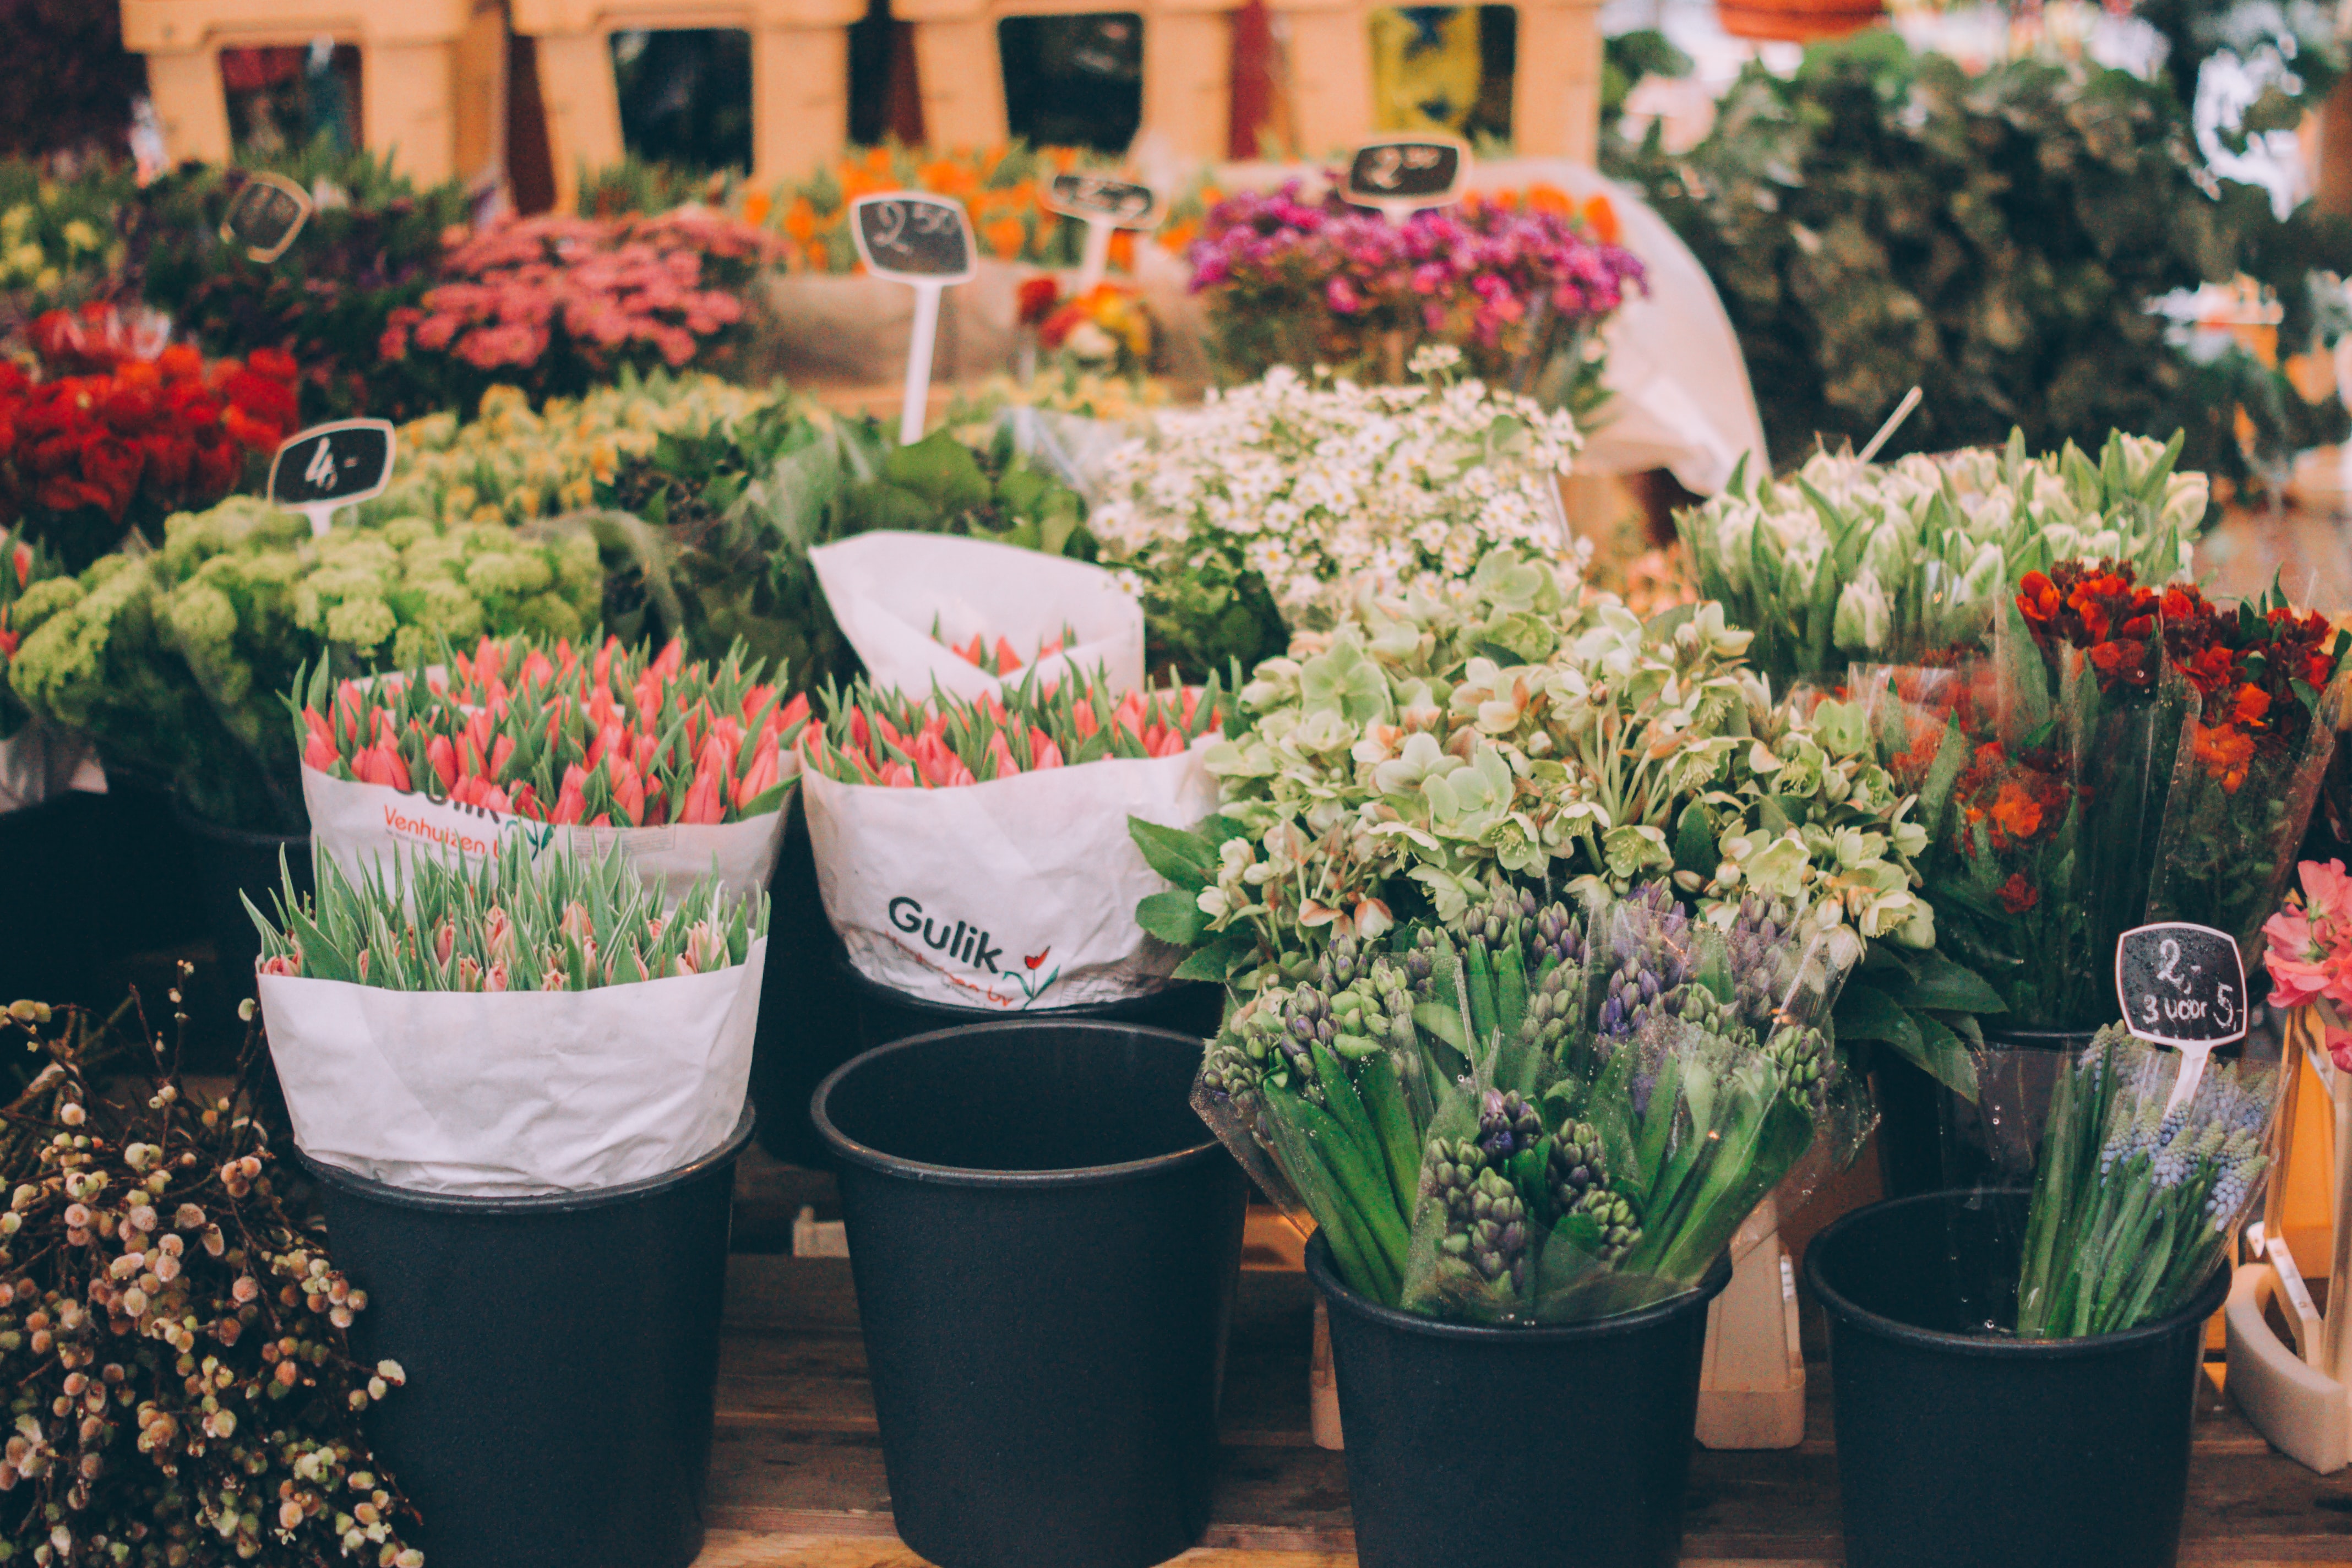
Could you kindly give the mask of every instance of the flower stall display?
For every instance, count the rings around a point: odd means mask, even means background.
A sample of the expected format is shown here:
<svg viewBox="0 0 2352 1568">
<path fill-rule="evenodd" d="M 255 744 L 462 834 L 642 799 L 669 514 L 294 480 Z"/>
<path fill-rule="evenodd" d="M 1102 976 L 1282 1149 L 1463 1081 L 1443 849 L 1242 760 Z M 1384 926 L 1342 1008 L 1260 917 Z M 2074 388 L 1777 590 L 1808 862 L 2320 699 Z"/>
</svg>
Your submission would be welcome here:
<svg viewBox="0 0 2352 1568">
<path fill-rule="evenodd" d="M 1778 924 L 1751 904 L 1719 930 L 1675 901 L 1670 883 L 1653 880 L 1586 910 L 1498 882 L 1450 919 L 1407 921 L 1374 940 L 1340 931 L 1300 984 L 1264 988 L 1231 1017 L 1204 1057 L 1193 1103 L 1273 1196 L 1312 1217 L 1347 1285 L 1381 1304 L 1461 1323 L 1528 1324 L 1582 1321 L 1648 1305 L 1691 1288 L 1724 1251 L 1744 1219 L 1819 1144 L 1856 1143 L 1865 1124 L 1822 1026 L 1840 975 L 1822 931 Z"/>
<path fill-rule="evenodd" d="M 2029 1209 L 2017 1303 L 2016 1331 L 2023 1339 L 2062 1339 L 2120 1332 L 2182 1310 L 2225 1264 L 2231 1244 L 2261 1197 L 2273 1097 L 2273 1072 L 2248 1063 L 2213 1061 L 2183 1105 L 2168 1105 L 2185 1058 L 2132 1037 L 2121 1025 L 2108 1025 L 2063 1065 L 2057 1076 Z"/>
<path fill-rule="evenodd" d="M 515 838 L 537 854 L 617 845 L 643 877 L 675 899 L 712 873 L 730 895 L 755 894 L 769 885 L 799 763 L 796 743 L 809 704 L 763 679 L 759 661 L 687 662 L 683 644 L 631 651 L 612 637 L 590 652 L 563 638 L 482 637 L 475 647 L 365 681 L 331 681 L 324 665 L 294 685 L 304 801 L 316 846 L 352 877 L 404 850 L 430 849 L 479 857 Z"/>
<path fill-rule="evenodd" d="M 24 638 L 7 669 L 12 688 L 32 711 L 89 735 L 103 757 L 175 780 L 194 813 L 226 826 L 290 831 L 302 826 L 299 753 L 281 704 L 300 669 L 325 665 L 339 679 L 425 659 L 444 645 L 521 631 L 577 640 L 595 624 L 603 578 L 593 542 L 583 532 L 534 540 L 500 526 L 446 526 L 417 517 L 311 536 L 305 520 L 248 498 L 235 498 L 204 513 L 183 513 L 166 521 L 163 548 L 149 556 L 106 556 L 79 577 L 37 584 L 16 606 Z"/>
<path fill-rule="evenodd" d="M 1493 876 L 1547 877 L 1581 896 L 1622 895 L 1641 882 L 1667 877 L 1712 924 L 1728 923 L 1751 896 L 1780 908 L 1790 923 L 1830 937 L 1840 965 L 1861 963 L 1840 995 L 1839 1043 L 1883 1042 L 1946 1080 L 1968 1080 L 1974 1012 L 2000 1010 L 2000 999 L 1937 949 L 1937 925 L 1916 862 L 1927 845 L 1907 794 L 1881 763 L 1861 703 L 1777 703 L 1740 658 L 1748 636 L 1727 628 L 1712 605 L 1648 627 L 1613 604 L 1570 610 L 1553 570 L 1501 547 L 1486 554 L 1467 583 L 1430 582 L 1360 603 L 1330 632 L 1303 633 L 1239 692 L 1239 730 L 1207 755 L 1223 794 L 1217 816 L 1187 834 L 1137 829 L 1150 863 L 1175 886 L 1138 909 L 1146 929 L 1191 951 L 1178 976 L 1231 981 L 1246 991 L 1300 979 L 1339 931 L 1372 939 L 1422 909 L 1451 921 L 1476 901 Z"/>
<path fill-rule="evenodd" d="M 250 1092 L 195 1094 L 163 1064 L 174 1048 L 143 1026 L 20 999 L 0 1023 L 31 1080 L 0 1113 L 0 1178 L 13 1194 L 0 1233 L 0 1363 L 16 1404 L 0 1476 L 15 1518 L 39 1521 L 36 1548 L 10 1542 L 28 1562 L 219 1564 L 267 1558 L 420 1568 L 415 1510 L 362 1430 L 369 1410 L 407 1381 L 398 1362 L 358 1360 L 351 1333 L 370 1303 L 308 1207 L 285 1196 L 283 1152 L 269 1142 L 268 1112 Z"/>
<path fill-rule="evenodd" d="M 1140 379 L 1151 366 L 1158 332 L 1145 299 L 1138 290 L 1104 280 L 1081 293 L 1066 292 L 1059 279 L 1046 274 L 1023 281 L 1017 291 L 1017 322 L 1034 335 L 1035 351 L 1048 362 L 1078 374 L 1091 374 Z"/>
<path fill-rule="evenodd" d="M 280 351 L 259 349 L 244 363 L 226 359 L 207 364 L 194 348 L 175 344 L 151 360 L 128 359 L 97 374 L 34 380 L 13 363 L 0 363 L 0 509 L 15 518 L 16 529 L 56 552 L 69 570 L 81 571 L 134 531 L 159 542 L 162 522 L 169 514 L 218 501 L 247 477 L 250 458 L 272 451 L 295 426 L 294 363 Z"/>
<path fill-rule="evenodd" d="M 0 160 L 0 331 L 9 330 L 50 309 L 81 303 L 81 297 L 95 293 L 123 258 L 114 215 L 137 188 L 129 171 L 102 163 L 74 179 L 58 179 L 35 162 L 11 157 Z"/>
<path fill-rule="evenodd" d="M 611 484 L 625 463 L 653 456 L 665 437 L 691 441 L 724 431 L 781 399 L 777 390 L 740 387 L 698 371 L 675 375 L 661 366 L 642 376 L 624 365 L 614 383 L 574 398 L 551 398 L 536 409 L 518 387 L 500 384 L 487 389 L 467 416 L 448 408 L 409 422 L 399 429 L 394 478 L 383 494 L 362 504 L 357 516 L 365 523 L 423 516 L 448 523 L 526 523 L 593 506 L 600 484 Z"/>
<path fill-rule="evenodd" d="M 723 363 L 734 349 L 745 314 L 743 290 L 775 252 L 774 241 L 761 230 L 700 209 L 682 208 L 664 215 L 603 220 L 550 216 L 504 219 L 454 240 L 437 265 L 433 284 L 415 303 L 391 311 L 378 349 L 384 361 L 404 363 L 442 406 L 473 405 L 492 384 L 518 384 L 534 399 L 583 394 L 626 365 L 642 370 Z"/>
<path fill-rule="evenodd" d="M 1415 360 L 1419 384 L 1367 388 L 1276 368 L 1257 383 L 1212 395 L 1202 407 L 1160 412 L 1147 435 L 1114 450 L 1105 461 L 1089 524 L 1111 562 L 1134 567 L 1146 580 L 1145 611 L 1156 642 L 1187 667 L 1240 658 L 1247 668 L 1280 647 L 1255 606 L 1268 601 L 1290 626 L 1325 624 L 1361 586 L 1383 593 L 1424 578 L 1465 578 L 1492 545 L 1513 544 L 1572 576 L 1586 552 L 1569 533 L 1556 483 L 1580 442 L 1573 419 L 1473 379 L 1448 380 L 1454 360 L 1435 350 Z"/>
<path fill-rule="evenodd" d="M 812 550 L 809 558 L 834 616 L 876 688 L 921 694 L 937 690 L 969 700 L 1033 679 L 1047 684 L 1096 672 L 1114 697 L 1140 687 L 1145 674 L 1143 614 L 1136 599 L 1102 568 L 976 539 L 877 531 Z"/>
<path fill-rule="evenodd" d="M 709 874 L 673 904 L 644 881 L 624 850 L 537 855 L 511 837 L 488 856 L 450 858 L 431 852 L 394 855 L 352 879 L 330 856 L 315 858 L 316 900 L 298 893 L 290 873 L 270 915 L 247 904 L 262 938 L 258 1002 L 298 1142 L 311 1159 L 410 1190 L 481 1195 L 590 1190 L 665 1174 L 718 1149 L 736 1128 L 744 1103 L 768 924 L 766 894 L 730 895 Z"/>
<path fill-rule="evenodd" d="M 213 355 L 248 356 L 262 349 L 289 351 L 301 369 L 298 384 L 305 424 L 358 416 L 406 419 L 439 406 L 435 388 L 415 377 L 413 365 L 382 357 L 380 343 L 394 311 L 416 306 L 440 264 L 445 235 L 469 220 L 469 194 L 456 181 L 420 190 L 394 172 L 389 158 L 320 146 L 292 157 L 277 169 L 312 195 L 314 207 L 295 244 L 274 261 L 262 264 L 219 233 L 231 204 L 251 177 L 246 169 L 188 163 L 163 174 L 122 205 L 120 221 L 127 235 L 126 273 L 148 303 L 170 314 L 187 336 Z"/>
<path fill-rule="evenodd" d="M 2190 584 L 2146 587 L 2126 564 L 2059 562 L 2050 573 L 2026 573 L 1995 655 L 1939 668 L 1864 671 L 1884 751 L 1898 781 L 1919 793 L 1918 821 L 1929 837 L 1926 885 L 1945 945 L 2000 992 L 2014 1021 L 2029 1026 L 2088 1030 L 2115 1016 L 2111 959 L 2122 932 L 2151 920 L 2185 920 L 2223 930 L 2246 948 L 2280 896 L 2334 744 L 2347 647 L 2321 616 L 2297 615 L 2275 591 L 2262 600 L 2218 606 Z"/>
<path fill-rule="evenodd" d="M 1676 518 L 1701 593 L 1723 605 L 1730 623 L 1756 633 L 1750 661 L 1782 689 L 1801 679 L 1837 684 L 1850 663 L 1908 663 L 1931 651 L 1982 642 L 2004 597 L 2025 574 L 2071 561 L 2125 560 L 2148 584 L 2188 574 L 2210 498 L 2206 475 L 2176 471 L 2180 439 L 2168 444 L 2113 432 L 2095 459 L 2070 444 L 2056 455 L 2028 456 L 2021 432 L 2003 449 L 1909 456 L 1885 465 L 1820 452 L 1783 480 L 1743 464 L 1723 492 Z"/>
<path fill-rule="evenodd" d="M 1525 193 L 1472 193 L 1453 207 L 1420 211 L 1401 222 L 1347 205 L 1334 189 L 1311 201 L 1296 179 L 1274 193 L 1237 193 L 1213 206 L 1190 253 L 1193 290 L 1207 297 L 1210 356 L 1226 383 L 1250 381 L 1282 364 L 1304 371 L 1324 365 L 1362 382 L 1399 382 L 1411 354 L 1424 345 L 1447 344 L 1464 354 L 1474 374 L 1498 384 L 1533 384 L 1546 405 L 1587 413 L 1601 400 L 1598 330 L 1630 293 L 1645 289 L 1642 262 L 1616 243 L 1616 221 L 1605 196 L 1579 205 L 1559 190 L 1538 184 Z"/>
<path fill-rule="evenodd" d="M 844 693 L 827 687 L 824 721 L 803 734 L 807 814 L 823 903 L 856 970 L 882 986 L 951 1006 L 1007 1012 L 1124 1000 L 1164 988 L 1179 955 L 1137 928 L 1136 901 L 1165 886 L 1128 836 L 1130 818 L 1175 829 L 1203 818 L 1216 805 L 1204 752 L 1230 713 L 1230 699 L 1213 679 L 1204 689 L 1158 684 L 1116 695 L 1098 674 L 1048 682 L 1033 670 L 1022 682 L 971 699 L 883 691 L 862 680 Z"/>
</svg>

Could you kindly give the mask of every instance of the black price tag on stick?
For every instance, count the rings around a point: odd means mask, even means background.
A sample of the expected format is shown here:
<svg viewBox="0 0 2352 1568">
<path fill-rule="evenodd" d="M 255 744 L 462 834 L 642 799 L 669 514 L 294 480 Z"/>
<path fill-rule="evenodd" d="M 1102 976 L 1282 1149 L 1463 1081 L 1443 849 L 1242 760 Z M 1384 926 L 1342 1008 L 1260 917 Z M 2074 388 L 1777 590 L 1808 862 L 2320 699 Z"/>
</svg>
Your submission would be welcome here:
<svg viewBox="0 0 2352 1568">
<path fill-rule="evenodd" d="M 1381 138 L 1360 144 L 1349 163 L 1341 195 L 1351 205 L 1378 208 L 1394 218 L 1423 209 L 1448 205 L 1458 200 L 1469 172 L 1471 159 L 1468 146 L 1456 139 L 1425 136 Z"/>
<path fill-rule="evenodd" d="M 1042 205 L 1057 214 L 1092 223 L 1104 222 L 1115 228 L 1147 229 L 1156 227 L 1161 216 L 1160 195 L 1151 186 L 1090 173 L 1055 174 L 1042 197 Z"/>
<path fill-rule="evenodd" d="M 973 277 L 976 248 L 963 207 L 958 201 L 914 193 L 899 192 L 859 197 L 852 205 L 852 234 L 859 257 L 871 273 L 911 283 L 940 286 L 965 281 Z"/>
<path fill-rule="evenodd" d="M 310 216 L 313 205 L 308 195 L 291 180 L 270 173 L 252 174 L 232 199 L 219 234 L 226 243 L 244 246 L 252 260 L 265 264 L 276 260 L 290 247 Z"/>
<path fill-rule="evenodd" d="M 2244 1038 L 2249 1030 L 2245 973 L 2242 954 L 2234 939 L 2219 930 L 2187 922 L 2161 922 L 2133 929 L 2119 938 L 2116 960 L 2117 990 L 2128 1030 L 2138 1038 L 2179 1048 L 2183 1059 L 2165 1111 L 2168 1113 L 2192 1099 L 2213 1048 Z"/>
<path fill-rule="evenodd" d="M 269 472 L 268 498 L 273 504 L 308 515 L 314 535 L 324 534 L 334 511 L 381 494 L 388 486 L 394 452 L 394 427 L 383 419 L 360 419 L 316 426 L 297 434 L 278 448 Z"/>
</svg>

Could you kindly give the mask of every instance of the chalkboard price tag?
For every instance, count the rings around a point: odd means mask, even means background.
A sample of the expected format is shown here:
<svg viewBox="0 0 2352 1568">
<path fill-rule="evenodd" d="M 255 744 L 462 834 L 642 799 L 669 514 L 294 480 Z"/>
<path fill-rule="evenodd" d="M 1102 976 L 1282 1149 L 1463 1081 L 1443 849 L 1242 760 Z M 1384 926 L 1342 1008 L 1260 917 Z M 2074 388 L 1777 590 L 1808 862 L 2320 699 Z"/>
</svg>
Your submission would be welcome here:
<svg viewBox="0 0 2352 1568">
<path fill-rule="evenodd" d="M 271 174 L 254 174 L 232 199 L 220 230 L 223 242 L 244 246 L 252 260 L 265 264 L 278 259 L 292 244 L 309 217 L 314 205 L 300 186 L 284 176 Z"/>
<path fill-rule="evenodd" d="M 2249 1031 L 2246 977 L 2242 954 L 2232 937 L 2213 928 L 2184 922 L 2165 922 L 2136 928 L 2119 938 L 2116 960 L 2117 990 L 2128 1029 L 2133 1035 L 2153 1043 L 2189 1048 L 2208 1048 L 2243 1038 Z"/>
<path fill-rule="evenodd" d="M 297 434 L 278 447 L 269 472 L 268 498 L 273 504 L 308 514 L 314 534 L 323 534 L 334 511 L 382 494 L 389 483 L 394 451 L 394 426 L 381 419 L 359 419 L 316 426 Z"/>
<path fill-rule="evenodd" d="M 1161 216 L 1160 195 L 1151 186 L 1088 172 L 1055 174 L 1044 194 L 1041 204 L 1054 213 L 1091 223 L 1106 223 L 1114 228 L 1150 229 L 1157 226 Z"/>
<path fill-rule="evenodd" d="M 1454 139 L 1423 135 L 1377 139 L 1360 144 L 1349 161 L 1342 190 L 1343 198 L 1353 205 L 1379 208 L 1395 216 L 1421 209 L 1448 205 L 1459 199 L 1471 163 L 1468 146 Z"/>
<path fill-rule="evenodd" d="M 976 248 L 964 209 L 957 201 L 907 191 L 859 197 L 852 205 L 852 234 L 859 257 L 871 273 L 910 283 L 940 286 L 966 281 L 974 275 Z"/>
</svg>

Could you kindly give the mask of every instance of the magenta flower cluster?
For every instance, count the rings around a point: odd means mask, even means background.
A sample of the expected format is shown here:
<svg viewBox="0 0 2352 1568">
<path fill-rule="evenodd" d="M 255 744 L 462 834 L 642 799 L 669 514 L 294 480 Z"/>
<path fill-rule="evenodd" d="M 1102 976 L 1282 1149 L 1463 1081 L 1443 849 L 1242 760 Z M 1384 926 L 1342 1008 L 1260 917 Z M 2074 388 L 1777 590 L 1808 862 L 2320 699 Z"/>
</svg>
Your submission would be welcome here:
<svg viewBox="0 0 2352 1568">
<path fill-rule="evenodd" d="M 1296 180 L 1273 193 L 1239 193 L 1213 207 L 1191 252 L 1194 292 L 1212 292 L 1213 310 L 1230 315 L 1318 319 L 1315 351 L 1324 363 L 1346 365 L 1360 339 L 1402 331 L 1415 342 L 1440 341 L 1463 348 L 1475 365 L 1526 347 L 1520 329 L 1573 332 L 1614 312 L 1632 289 L 1647 289 L 1643 264 L 1630 251 L 1601 237 L 1563 195 L 1539 188 L 1522 196 L 1471 196 L 1455 207 L 1419 212 L 1402 223 L 1343 204 L 1335 195 L 1309 203 Z M 1614 228 L 1604 204 L 1594 210 Z"/>
<path fill-rule="evenodd" d="M 742 277 L 774 257 L 778 242 L 767 232 L 698 208 L 597 219 L 553 216 L 500 221 L 480 230 L 451 230 L 435 284 L 418 306 L 394 310 L 379 347 L 387 360 L 448 357 L 478 373 L 523 383 L 533 390 L 569 391 L 569 385 L 535 385 L 575 379 L 550 362 L 575 362 L 581 373 L 604 377 L 623 363 L 685 367 L 743 316 Z"/>
</svg>

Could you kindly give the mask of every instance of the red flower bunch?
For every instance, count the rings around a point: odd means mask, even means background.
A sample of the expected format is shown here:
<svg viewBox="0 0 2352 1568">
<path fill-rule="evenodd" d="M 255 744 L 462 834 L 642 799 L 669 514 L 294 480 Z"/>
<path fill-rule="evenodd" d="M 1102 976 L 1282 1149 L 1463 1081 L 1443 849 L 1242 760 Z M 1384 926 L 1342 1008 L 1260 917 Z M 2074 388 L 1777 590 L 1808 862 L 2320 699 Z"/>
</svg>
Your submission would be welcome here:
<svg viewBox="0 0 2352 1568">
<path fill-rule="evenodd" d="M 437 282 L 416 306 L 393 310 L 379 347 L 387 361 L 445 359 L 453 378 L 468 384 L 491 379 L 519 382 L 536 395 L 575 395 L 609 379 L 618 365 L 684 367 L 744 316 L 740 290 L 755 269 L 778 255 L 782 243 L 766 231 L 697 208 L 597 220 L 557 216 L 504 220 L 471 234 L 457 229 L 448 237 Z"/>
<path fill-rule="evenodd" d="M 2158 625 L 2158 597 L 2154 591 L 2137 584 L 2130 564 L 2109 560 L 2094 563 L 2073 562 L 2057 563 L 2050 574 L 2031 571 L 2022 580 L 2017 602 L 2021 615 L 2044 649 L 2062 645 L 2084 651 L 2105 690 L 2151 689 L 2158 668 L 2153 639 Z"/>
<path fill-rule="evenodd" d="M 908 788 L 953 787 L 1012 778 L 1022 773 L 1118 758 L 1175 757 L 1220 722 L 1219 685 L 1129 691 L 1114 702 L 1095 682 L 1058 682 L 1049 687 L 1027 680 L 1001 698 L 992 691 L 968 701 L 940 693 L 919 701 L 901 693 L 877 691 L 862 680 L 845 701 L 828 698 L 828 721 L 805 731 L 801 744 L 808 764 L 839 783 Z"/>
<path fill-rule="evenodd" d="M 110 548 L 126 526 L 154 534 L 163 519 L 176 510 L 205 508 L 229 492 L 242 476 L 248 453 L 271 451 L 295 427 L 295 363 L 276 350 L 257 350 L 245 362 L 226 359 L 207 365 L 194 348 L 175 344 L 152 359 L 123 359 L 106 373 L 36 381 L 13 364 L 0 363 L 0 503 L 20 513 L 25 532 L 56 549 L 68 570 L 79 571 Z"/>
<path fill-rule="evenodd" d="M 2242 787 L 2259 751 L 2276 755 L 2294 747 L 2306 724 L 2308 707 L 2335 678 L 2347 642 L 2322 615 L 2296 613 L 2277 589 L 2263 602 L 2243 602 L 2233 610 L 2211 605 L 2193 584 L 2168 587 L 2161 601 L 2166 655 L 2200 695 L 2201 710 L 2187 734 L 2195 755 L 2230 794 Z"/>
<path fill-rule="evenodd" d="M 686 662 L 682 642 L 650 658 L 611 639 L 585 660 L 564 640 L 549 645 L 520 637 L 482 640 L 472 656 L 454 656 L 454 673 L 411 671 L 367 685 L 343 680 L 328 698 L 324 671 L 313 679 L 298 724 L 305 765 L 329 774 L 551 823 L 611 827 L 722 824 L 773 811 L 798 769 L 793 744 L 810 711 L 805 695 L 789 700 L 732 655 L 720 666 Z"/>
</svg>

